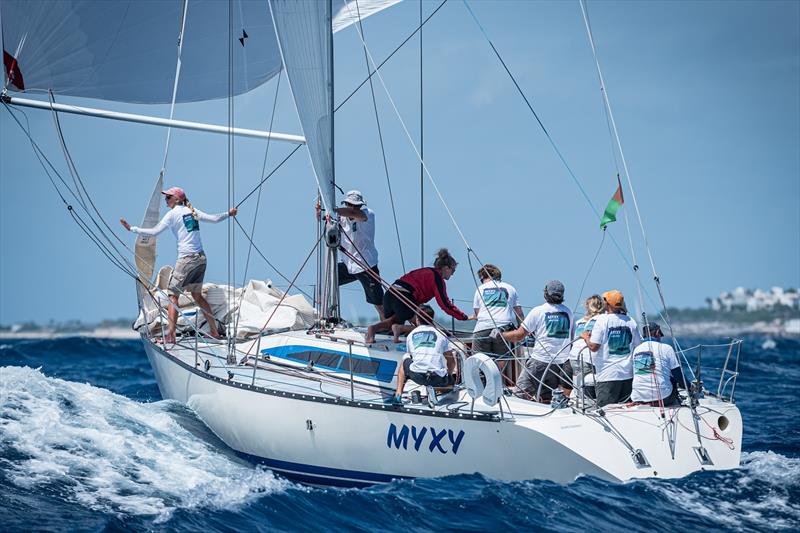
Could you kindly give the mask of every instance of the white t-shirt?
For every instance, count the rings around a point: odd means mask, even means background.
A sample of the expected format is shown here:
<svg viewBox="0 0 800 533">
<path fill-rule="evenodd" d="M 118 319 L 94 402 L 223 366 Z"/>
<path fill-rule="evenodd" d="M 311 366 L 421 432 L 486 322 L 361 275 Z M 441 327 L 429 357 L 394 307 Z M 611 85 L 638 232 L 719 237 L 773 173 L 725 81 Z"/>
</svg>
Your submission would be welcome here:
<svg viewBox="0 0 800 533">
<path fill-rule="evenodd" d="M 423 325 L 415 328 L 407 337 L 407 348 L 412 357 L 412 362 L 409 367 L 413 372 L 423 373 L 432 372 L 441 377 L 447 376 L 447 366 L 444 352 L 448 350 L 449 342 L 446 337 L 437 330 L 431 326 Z"/>
<path fill-rule="evenodd" d="M 672 392 L 673 387 L 670 379 L 672 370 L 680 366 L 674 350 L 670 345 L 649 338 L 635 348 L 633 356 L 633 388 L 630 400 L 640 402 L 651 402 L 668 397 Z"/>
<path fill-rule="evenodd" d="M 491 280 L 480 285 L 475 292 L 473 300 L 473 309 L 478 309 L 477 320 L 474 331 L 486 330 L 504 326 L 514 322 L 514 309 L 517 305 L 517 293 L 514 287 L 504 282 Z"/>
<path fill-rule="evenodd" d="M 183 205 L 177 205 L 164 215 L 157 225 L 152 228 L 142 228 L 135 226 L 131 226 L 131 232 L 139 234 L 155 236 L 169 228 L 176 237 L 179 257 L 202 252 L 203 249 L 199 231 L 199 221 L 204 221 L 215 223 L 229 217 L 227 212 L 214 215 L 207 214 L 196 209 L 197 219 L 193 218 L 191 209 Z"/>
<path fill-rule="evenodd" d="M 367 215 L 367 221 L 351 220 L 345 216 L 340 217 L 341 230 L 346 234 L 341 237 L 341 247 L 371 268 L 378 264 L 378 253 L 374 243 L 375 237 L 375 213 L 367 207 L 362 207 L 362 211 Z M 355 274 L 365 271 L 360 265 L 344 254 L 340 255 L 350 274 Z"/>
<path fill-rule="evenodd" d="M 606 313 L 597 316 L 591 333 L 590 342 L 601 345 L 599 351 L 593 354 L 593 360 L 596 371 L 596 381 L 600 382 L 624 380 L 632 378 L 632 351 L 642 342 L 639 334 L 635 320 L 626 315 Z"/>
<path fill-rule="evenodd" d="M 572 335 L 572 311 L 563 304 L 555 304 L 545 303 L 532 309 L 526 316 L 522 323 L 523 328 L 535 337 L 535 344 L 529 355 L 536 360 L 558 364 L 566 362 L 569 358 L 569 350 L 565 348 L 570 342 Z"/>
<path fill-rule="evenodd" d="M 578 362 L 582 356 L 584 362 L 590 362 L 590 352 L 585 341 L 581 337 L 582 334 L 587 331 L 591 333 L 595 322 L 596 316 L 587 320 L 585 317 L 578 320 L 575 324 L 575 329 L 573 337 L 574 341 L 570 349 L 570 359 Z"/>
</svg>

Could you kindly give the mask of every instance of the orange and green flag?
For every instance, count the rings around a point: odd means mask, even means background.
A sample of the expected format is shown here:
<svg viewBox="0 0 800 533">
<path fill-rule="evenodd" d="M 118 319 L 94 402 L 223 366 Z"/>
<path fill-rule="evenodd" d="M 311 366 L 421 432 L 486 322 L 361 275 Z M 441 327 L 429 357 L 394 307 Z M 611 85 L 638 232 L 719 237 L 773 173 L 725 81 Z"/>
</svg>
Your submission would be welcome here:
<svg viewBox="0 0 800 533">
<path fill-rule="evenodd" d="M 618 175 L 617 177 L 618 181 L 618 188 L 607 205 L 600 223 L 600 227 L 603 229 L 610 223 L 616 221 L 616 213 L 624 203 L 624 199 L 620 180 Z"/>
</svg>

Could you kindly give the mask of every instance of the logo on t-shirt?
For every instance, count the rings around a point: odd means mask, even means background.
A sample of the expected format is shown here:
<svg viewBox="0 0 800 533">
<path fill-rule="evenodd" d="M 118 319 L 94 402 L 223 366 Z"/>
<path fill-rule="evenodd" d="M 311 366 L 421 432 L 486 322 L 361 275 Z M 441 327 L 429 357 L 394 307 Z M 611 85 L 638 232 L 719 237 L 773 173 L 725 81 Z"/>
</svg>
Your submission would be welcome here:
<svg viewBox="0 0 800 533">
<path fill-rule="evenodd" d="M 585 332 L 591 333 L 595 322 L 595 320 L 593 319 L 587 322 L 580 322 L 576 324 L 576 328 L 575 333 L 576 338 L 581 336 Z"/>
<path fill-rule="evenodd" d="M 561 311 L 557 312 L 551 312 L 545 313 L 545 318 L 546 336 L 552 338 L 568 338 L 570 331 L 570 321 L 568 313 Z"/>
<path fill-rule="evenodd" d="M 502 287 L 491 287 L 483 289 L 483 301 L 487 308 L 496 307 L 503 308 L 507 306 L 509 297 L 507 289 Z"/>
<path fill-rule="evenodd" d="M 652 352 L 641 352 L 634 355 L 634 374 L 639 375 L 644 375 L 653 374 L 655 370 L 655 360 Z"/>
<path fill-rule="evenodd" d="M 183 222 L 187 232 L 199 231 L 199 222 L 190 214 L 186 214 L 182 216 Z"/>
<path fill-rule="evenodd" d="M 632 340 L 632 334 L 630 329 L 626 326 L 620 327 L 612 327 L 609 329 L 608 342 L 608 353 L 611 355 L 625 355 L 630 353 L 630 347 Z"/>
<path fill-rule="evenodd" d="M 412 343 L 415 348 L 433 348 L 436 346 L 437 336 L 435 332 L 429 331 L 424 331 L 420 332 L 416 332 L 412 334 Z"/>
</svg>

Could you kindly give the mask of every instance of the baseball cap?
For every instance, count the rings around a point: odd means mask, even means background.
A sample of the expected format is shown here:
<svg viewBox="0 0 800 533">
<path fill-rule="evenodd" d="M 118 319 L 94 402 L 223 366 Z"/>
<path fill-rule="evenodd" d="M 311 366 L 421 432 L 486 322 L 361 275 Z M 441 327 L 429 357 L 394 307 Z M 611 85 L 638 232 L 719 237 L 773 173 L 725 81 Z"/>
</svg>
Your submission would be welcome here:
<svg viewBox="0 0 800 533">
<path fill-rule="evenodd" d="M 563 283 L 558 280 L 552 280 L 548 281 L 544 289 L 547 294 L 554 296 L 563 297 L 565 290 Z"/>
<path fill-rule="evenodd" d="M 624 297 L 620 291 L 616 290 L 611 290 L 603 293 L 603 298 L 607 305 L 614 308 L 621 308 L 625 306 Z"/>
<path fill-rule="evenodd" d="M 663 336 L 663 333 L 660 326 L 657 322 L 648 322 L 643 328 L 643 336 L 653 336 L 660 332 Z"/>
<path fill-rule="evenodd" d="M 183 189 L 175 186 L 168 189 L 162 192 L 163 195 L 168 196 L 172 196 L 176 197 L 181 200 L 185 200 L 186 196 Z"/>
<path fill-rule="evenodd" d="M 363 198 L 361 191 L 357 190 L 351 190 L 346 193 L 342 201 L 343 205 L 345 203 L 358 206 L 367 205 Z"/>
</svg>

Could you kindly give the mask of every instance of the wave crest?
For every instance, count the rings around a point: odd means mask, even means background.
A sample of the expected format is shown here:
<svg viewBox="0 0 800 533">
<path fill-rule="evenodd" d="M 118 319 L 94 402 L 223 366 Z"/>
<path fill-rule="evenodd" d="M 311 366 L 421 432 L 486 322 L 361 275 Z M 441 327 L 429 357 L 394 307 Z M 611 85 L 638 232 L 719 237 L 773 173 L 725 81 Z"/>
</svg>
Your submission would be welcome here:
<svg viewBox="0 0 800 533">
<path fill-rule="evenodd" d="M 187 409 L 172 402 L 138 403 L 104 389 L 45 376 L 39 370 L 26 367 L 0 367 L 0 454 L 3 476 L 21 489 L 52 489 L 66 499 L 78 502 L 92 509 L 118 514 L 157 515 L 158 520 L 165 520 L 177 509 L 238 507 L 255 495 L 284 490 L 289 483 L 275 477 L 272 473 L 226 454 L 179 423 L 182 416 L 190 426 L 196 419 Z"/>
</svg>

